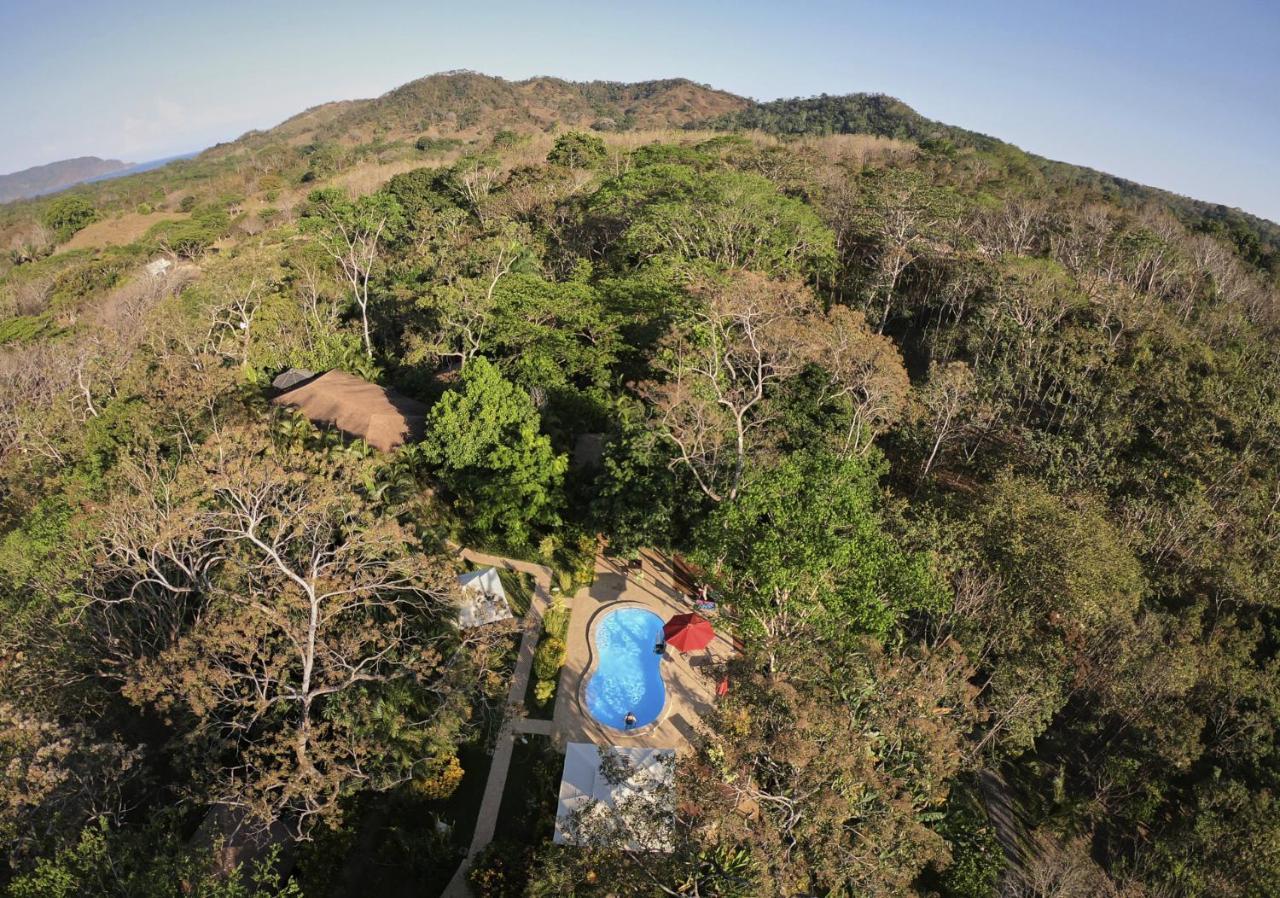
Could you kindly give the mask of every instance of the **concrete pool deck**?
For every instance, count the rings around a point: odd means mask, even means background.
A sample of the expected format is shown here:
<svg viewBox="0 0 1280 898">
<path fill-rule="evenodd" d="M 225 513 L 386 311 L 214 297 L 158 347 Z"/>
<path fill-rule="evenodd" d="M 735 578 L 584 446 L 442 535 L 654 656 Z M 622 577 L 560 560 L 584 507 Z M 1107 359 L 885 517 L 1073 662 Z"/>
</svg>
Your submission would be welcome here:
<svg viewBox="0 0 1280 898">
<path fill-rule="evenodd" d="M 593 664 L 592 630 L 606 609 L 629 606 L 649 609 L 666 621 L 674 615 L 694 610 L 691 602 L 674 586 L 674 569 L 670 560 L 654 552 L 643 551 L 639 572 L 627 569 L 622 563 L 597 555 L 595 582 L 580 591 L 572 598 L 566 661 L 561 671 L 552 726 L 553 737 L 560 748 L 569 742 L 590 742 L 629 747 L 685 749 L 695 734 L 702 717 L 714 707 L 717 681 L 711 670 L 734 654 L 731 639 L 720 633 L 706 649 L 686 655 L 670 648 L 661 666 L 668 699 L 657 722 L 630 733 L 599 724 L 589 713 L 582 698 Z"/>
</svg>

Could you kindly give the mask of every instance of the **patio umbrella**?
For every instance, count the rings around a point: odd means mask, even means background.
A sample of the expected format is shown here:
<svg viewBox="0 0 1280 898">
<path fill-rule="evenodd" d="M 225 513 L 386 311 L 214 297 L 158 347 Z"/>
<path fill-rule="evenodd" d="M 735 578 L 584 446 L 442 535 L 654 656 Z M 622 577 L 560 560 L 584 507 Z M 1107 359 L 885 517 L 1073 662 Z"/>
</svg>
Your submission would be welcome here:
<svg viewBox="0 0 1280 898">
<path fill-rule="evenodd" d="M 673 617 L 662 627 L 665 643 L 683 652 L 695 651 L 706 647 L 715 636 L 714 628 L 707 620 L 694 613 L 685 613 Z"/>
</svg>

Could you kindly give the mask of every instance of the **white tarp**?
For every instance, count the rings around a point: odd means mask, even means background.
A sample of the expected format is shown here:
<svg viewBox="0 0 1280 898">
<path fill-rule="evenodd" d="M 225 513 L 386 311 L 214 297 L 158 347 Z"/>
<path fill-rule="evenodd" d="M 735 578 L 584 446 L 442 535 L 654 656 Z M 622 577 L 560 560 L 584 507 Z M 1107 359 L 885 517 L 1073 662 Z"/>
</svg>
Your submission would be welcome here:
<svg viewBox="0 0 1280 898">
<path fill-rule="evenodd" d="M 587 743 L 569 742 L 566 747 L 564 770 L 559 795 L 554 842 L 558 844 L 577 844 L 579 831 L 611 832 L 626 840 L 630 849 L 669 850 L 668 834 L 654 830 L 655 820 L 661 820 L 671 801 L 675 750 L 670 748 L 654 748 L 603 746 Z M 600 820 L 598 815 L 611 815 L 621 805 L 624 815 L 634 815 L 634 820 Z M 605 762 L 626 773 L 623 777 L 610 779 L 601 768 Z"/>
<path fill-rule="evenodd" d="M 461 595 L 458 617 L 459 625 L 464 628 L 481 626 L 513 617 L 497 569 L 490 567 L 485 569 L 466 573 L 458 577 Z"/>
</svg>

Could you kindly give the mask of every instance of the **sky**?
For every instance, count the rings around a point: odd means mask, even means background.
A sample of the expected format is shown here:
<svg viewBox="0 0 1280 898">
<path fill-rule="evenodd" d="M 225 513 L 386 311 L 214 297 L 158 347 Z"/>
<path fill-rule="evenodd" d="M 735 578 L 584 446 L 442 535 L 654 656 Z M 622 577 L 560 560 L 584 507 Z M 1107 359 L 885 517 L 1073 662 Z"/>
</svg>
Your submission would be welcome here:
<svg viewBox="0 0 1280 898">
<path fill-rule="evenodd" d="M 307 107 L 331 100 L 375 96 L 414 78 L 445 70 L 468 69 L 515 79 L 539 75 L 628 81 L 680 76 L 757 99 L 862 92 L 893 94 L 930 118 L 1000 137 L 1030 151 L 1280 220 L 1280 2 L 1123 0 L 1066 2 L 955 0 L 728 2 L 558 2 L 328 2 L 324 0 L 228 0 L 190 4 L 144 0 L 101 2 L 0 0 L 0 173 L 83 154 L 141 162 L 194 151 L 254 128 L 267 128 Z"/>
</svg>

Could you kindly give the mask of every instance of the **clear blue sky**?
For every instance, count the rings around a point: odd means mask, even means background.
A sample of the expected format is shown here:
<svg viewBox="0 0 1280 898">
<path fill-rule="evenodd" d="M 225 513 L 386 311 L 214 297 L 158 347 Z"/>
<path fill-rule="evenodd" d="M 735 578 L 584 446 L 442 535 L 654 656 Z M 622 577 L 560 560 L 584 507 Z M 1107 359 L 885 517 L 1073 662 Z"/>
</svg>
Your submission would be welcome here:
<svg viewBox="0 0 1280 898">
<path fill-rule="evenodd" d="M 278 121 L 324 100 L 371 96 L 431 72 L 462 67 L 515 79 L 544 74 L 576 79 L 638 80 L 679 75 L 756 98 L 864 91 L 892 93 L 930 117 L 1001 137 L 1031 151 L 1280 219 L 1280 2 L 1126 0 L 992 3 L 981 0 L 730 2 L 477 2 L 470 0 L 371 3 L 280 0 L 187 3 L 118 0 L 108 3 L 0 0 L 0 172 L 76 155 L 98 155 L 142 161 L 196 149 Z"/>
</svg>

